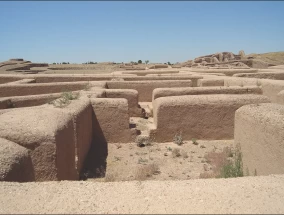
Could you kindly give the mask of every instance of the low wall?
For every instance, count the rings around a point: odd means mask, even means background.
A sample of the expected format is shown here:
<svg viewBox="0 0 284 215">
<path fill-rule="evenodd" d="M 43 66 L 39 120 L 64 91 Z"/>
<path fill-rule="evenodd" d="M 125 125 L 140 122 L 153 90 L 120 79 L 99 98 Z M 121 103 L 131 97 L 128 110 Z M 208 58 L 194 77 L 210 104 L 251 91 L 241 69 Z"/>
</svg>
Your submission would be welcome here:
<svg viewBox="0 0 284 215">
<path fill-rule="evenodd" d="M 277 95 L 277 103 L 280 104 L 284 105 L 284 90 L 280 91 Z"/>
<path fill-rule="evenodd" d="M 252 78 L 248 78 L 232 77 L 221 77 L 224 78 L 224 86 L 243 86 L 241 87 L 248 86 L 261 86 L 261 84 L 259 80 L 260 79 Z"/>
<path fill-rule="evenodd" d="M 279 99 L 278 93 L 283 90 L 284 90 L 284 82 L 280 80 L 275 80 L 263 79 L 258 80 L 260 81 L 263 91 L 263 95 L 266 95 L 271 101 L 275 103 L 279 103 L 282 104 L 281 97 Z"/>
<path fill-rule="evenodd" d="M 234 74 L 243 73 L 255 73 L 259 70 L 257 69 L 192 69 L 192 72 L 201 73 L 222 73 L 226 75 L 227 76 L 233 76 Z"/>
<path fill-rule="evenodd" d="M 35 79 L 22 79 L 20 80 L 7 83 L 5 83 L 9 85 L 20 84 L 25 84 L 32 83 L 36 83 Z"/>
<path fill-rule="evenodd" d="M 178 70 L 174 70 L 168 71 L 167 70 L 163 71 L 147 70 L 149 71 L 118 71 L 122 74 L 134 74 L 138 76 L 144 76 L 148 74 L 170 74 L 179 73 L 179 71 Z"/>
<path fill-rule="evenodd" d="M 75 169 L 75 151 L 74 128 L 71 116 L 58 109 L 46 107 L 34 107 L 30 108 L 23 108 L 11 109 L 8 111 L 0 114 L 0 137 L 1 137 L 16 143 L 30 150 L 30 154 L 32 161 L 36 181 L 65 180 L 76 180 Z"/>
<path fill-rule="evenodd" d="M 107 82 L 107 85 L 109 89 L 134 89 L 138 91 L 139 95 L 139 102 L 151 102 L 152 100 L 152 94 L 154 89 L 166 87 L 166 88 L 177 87 L 191 87 L 192 83 L 190 80 L 161 80 L 159 81 L 115 81 Z"/>
<path fill-rule="evenodd" d="M 63 83 L 46 83 L 36 84 L 38 83 L 32 84 L 26 84 L 4 85 L 0 85 L 0 97 L 20 96 L 31 95 L 46 94 L 62 92 L 69 91 L 84 90 L 88 85 L 93 86 L 99 86 L 103 87 L 105 86 L 105 82 L 65 82 Z"/>
<path fill-rule="evenodd" d="M 39 95 L 23 96 L 5 97 L 3 99 L 9 100 L 9 101 L 5 107 L 1 108 L 1 98 L 0 101 L 0 109 L 13 108 L 27 107 L 36 106 L 42 105 L 50 102 L 60 97 L 61 97 L 62 94 L 60 93 L 56 93 L 52 94 L 43 94 Z"/>
<path fill-rule="evenodd" d="M 130 129 L 129 121 L 128 102 L 126 99 L 122 98 L 111 99 L 105 98 L 94 98 L 96 99 L 91 99 L 91 103 L 94 111 L 94 127 L 93 127 L 95 139 L 98 141 L 116 143 L 128 143 L 134 141 L 136 136 L 136 129 Z"/>
<path fill-rule="evenodd" d="M 153 103 L 153 111 L 154 121 L 156 128 L 155 130 L 151 130 L 150 134 L 157 141 L 163 142 L 172 141 L 175 134 L 182 132 L 182 136 L 185 140 L 189 140 L 193 138 L 200 139 L 218 140 L 219 139 L 233 139 L 234 135 L 234 115 L 236 110 L 242 106 L 247 104 L 262 103 L 266 103 L 270 102 L 267 97 L 260 95 L 235 95 L 229 94 L 227 95 L 201 95 L 179 96 L 157 98 Z"/>
<path fill-rule="evenodd" d="M 15 76 L 0 75 L 0 84 L 5 84 L 11 82 L 17 81 L 22 79 L 25 77 L 21 77 L 14 75 Z"/>
<path fill-rule="evenodd" d="M 142 110 L 143 109 L 139 108 L 138 101 L 138 92 L 137 90 L 127 89 L 106 89 L 105 92 L 105 97 L 108 98 L 123 98 L 127 99 L 128 103 L 129 115 L 131 117 L 141 117 L 142 115 Z"/>
<path fill-rule="evenodd" d="M 198 80 L 203 78 L 202 76 L 184 75 L 175 75 L 171 76 L 156 76 L 134 77 L 124 77 L 123 79 L 126 81 L 155 81 L 162 80 L 166 81 L 166 80 L 170 81 L 179 80 L 191 80 L 192 82 L 192 87 L 197 87 Z"/>
<path fill-rule="evenodd" d="M 187 95 L 192 95 L 213 94 L 262 94 L 262 90 L 260 87 L 254 86 L 242 87 L 237 86 L 233 87 L 200 87 L 194 88 L 190 87 L 186 88 L 160 88 L 154 89 L 153 93 L 153 97 L 152 101 L 160 97 L 178 96 Z"/>
<path fill-rule="evenodd" d="M 8 98 L 0 98 L 0 109 L 5 109 L 13 107 L 12 106 L 11 100 Z"/>
<path fill-rule="evenodd" d="M 15 143 L 2 138 L 0 138 L 0 181 L 26 182 L 34 181 L 34 171 L 30 155 L 29 154 L 29 150 L 28 150 L 21 146 Z"/>
<path fill-rule="evenodd" d="M 93 116 L 93 111 L 92 106 L 89 99 L 85 96 L 81 96 L 80 99 L 74 100 L 68 105 L 66 107 L 62 108 L 63 111 L 68 113 L 72 116 L 74 132 L 73 131 L 75 143 L 75 156 L 76 158 L 75 167 L 77 171 L 77 176 L 75 177 L 79 178 L 79 174 L 81 173 L 84 163 L 92 143 L 93 137 L 93 124 L 92 120 Z"/>
<path fill-rule="evenodd" d="M 246 105 L 237 110 L 235 116 L 235 143 L 240 145 L 243 158 L 242 157 L 245 172 L 248 170 L 251 176 L 255 174 L 259 175 L 280 174 L 284 174 L 284 144 L 283 146 L 284 135 L 283 131 L 284 125 L 284 106 L 277 104 L 262 104 L 258 105 Z"/>
<path fill-rule="evenodd" d="M 224 79 L 200 79 L 199 81 L 198 79 L 198 84 L 196 84 L 200 87 L 213 86 L 224 86 Z"/>
<path fill-rule="evenodd" d="M 233 76 L 238 77 L 254 78 L 265 79 L 283 80 L 284 80 L 284 72 L 259 72 L 257 73 L 246 73 L 248 74 L 242 73 L 233 75 Z"/>
</svg>

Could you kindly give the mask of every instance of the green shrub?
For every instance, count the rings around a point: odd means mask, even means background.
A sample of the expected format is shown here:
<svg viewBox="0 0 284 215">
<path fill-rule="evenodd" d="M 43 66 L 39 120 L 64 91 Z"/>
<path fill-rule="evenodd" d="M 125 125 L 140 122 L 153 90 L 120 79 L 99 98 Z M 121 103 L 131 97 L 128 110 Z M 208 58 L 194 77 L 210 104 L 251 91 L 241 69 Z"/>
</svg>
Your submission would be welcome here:
<svg viewBox="0 0 284 215">
<path fill-rule="evenodd" d="M 78 99 L 79 95 L 79 93 L 65 92 L 62 93 L 60 98 L 49 103 L 52 104 L 56 107 L 57 107 L 61 108 L 66 106 L 70 104 L 71 102 L 71 100 L 75 100 Z"/>
<path fill-rule="evenodd" d="M 180 134 L 175 134 L 174 139 L 173 137 L 173 142 L 178 145 L 182 145 L 183 143 L 182 132 L 178 133 Z"/>
<path fill-rule="evenodd" d="M 244 176 L 243 171 L 242 155 L 240 151 L 237 150 L 235 153 L 235 157 L 234 161 L 231 161 L 226 164 L 221 168 L 220 175 L 219 177 L 222 178 L 242 177 Z"/>
</svg>

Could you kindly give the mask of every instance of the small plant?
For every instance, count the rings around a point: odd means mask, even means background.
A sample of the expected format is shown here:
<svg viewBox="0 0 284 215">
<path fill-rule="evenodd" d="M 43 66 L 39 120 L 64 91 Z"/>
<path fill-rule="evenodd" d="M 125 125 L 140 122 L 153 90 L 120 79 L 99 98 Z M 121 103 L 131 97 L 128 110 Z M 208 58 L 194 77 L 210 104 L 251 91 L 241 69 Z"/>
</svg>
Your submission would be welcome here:
<svg viewBox="0 0 284 215">
<path fill-rule="evenodd" d="M 174 139 L 173 137 L 173 142 L 178 145 L 182 145 L 183 143 L 182 132 L 178 133 L 180 134 L 175 134 Z"/>
<path fill-rule="evenodd" d="M 138 64 L 142 64 L 142 60 L 138 60 Z"/>
<path fill-rule="evenodd" d="M 172 151 L 172 148 L 170 147 L 166 147 L 168 151 Z"/>
<path fill-rule="evenodd" d="M 240 177 L 243 177 L 243 168 L 242 159 L 242 155 L 238 150 L 235 154 L 235 158 L 234 162 L 230 161 L 225 165 L 222 167 L 221 172 L 219 177 L 222 178 Z"/>
<path fill-rule="evenodd" d="M 117 148 L 118 149 L 122 148 L 121 144 L 120 143 L 116 143 L 115 145 Z"/>
<path fill-rule="evenodd" d="M 88 85 L 87 83 L 84 89 L 85 91 L 89 91 L 91 88 L 90 82 L 88 82 Z"/>
<path fill-rule="evenodd" d="M 180 149 L 176 148 L 175 147 L 172 151 L 172 154 L 173 158 L 178 157 L 182 156 L 181 155 L 181 153 Z"/>
<path fill-rule="evenodd" d="M 149 164 L 141 167 L 137 170 L 135 175 L 135 179 L 140 181 L 145 180 L 149 177 L 150 177 L 155 174 L 159 174 L 160 173 L 159 168 L 159 166 L 155 163 L 151 163 L 153 164 Z"/>
<path fill-rule="evenodd" d="M 149 62 L 149 60 L 145 60 L 145 64 L 148 64 Z"/>
<path fill-rule="evenodd" d="M 140 147 L 151 146 L 153 142 L 153 139 L 148 136 L 142 135 L 140 135 L 136 137 L 135 141 L 138 147 Z"/>
<path fill-rule="evenodd" d="M 138 164 L 143 164 L 149 161 L 146 159 L 144 159 L 140 157 L 138 160 Z"/>
<path fill-rule="evenodd" d="M 118 176 L 118 174 L 116 173 L 109 173 L 107 172 L 105 176 L 105 180 L 104 178 L 105 182 L 113 182 L 117 180 Z"/>
<path fill-rule="evenodd" d="M 71 102 L 71 100 L 75 100 L 78 99 L 79 95 L 78 91 L 77 93 L 67 92 L 63 92 L 65 93 L 62 93 L 60 98 L 49 103 L 49 104 L 53 104 L 56 108 L 57 107 L 61 108 L 66 106 L 70 104 Z"/>
<path fill-rule="evenodd" d="M 15 108 L 16 107 L 14 103 L 10 100 L 8 100 L 7 103 L 8 108 Z"/>
<path fill-rule="evenodd" d="M 192 138 L 192 142 L 194 145 L 198 145 L 198 143 L 196 139 L 194 138 Z"/>
<path fill-rule="evenodd" d="M 122 159 L 120 157 L 114 156 L 114 161 L 117 162 L 115 161 L 120 161 Z"/>
<path fill-rule="evenodd" d="M 187 151 L 186 153 L 183 149 L 181 152 L 181 156 L 185 159 L 189 157 L 187 153 Z"/>
<path fill-rule="evenodd" d="M 225 147 L 222 152 L 217 152 L 214 150 L 205 155 L 206 162 L 210 164 L 211 164 L 213 172 L 209 173 L 205 172 L 200 174 L 200 178 L 226 178 L 237 177 L 241 177 L 244 175 L 243 172 L 242 155 L 239 148 L 237 148 L 235 152 L 230 151 L 232 150 L 228 147 Z M 230 157 L 232 152 L 234 156 Z M 248 172 L 247 170 L 247 174 L 249 174 Z"/>
</svg>

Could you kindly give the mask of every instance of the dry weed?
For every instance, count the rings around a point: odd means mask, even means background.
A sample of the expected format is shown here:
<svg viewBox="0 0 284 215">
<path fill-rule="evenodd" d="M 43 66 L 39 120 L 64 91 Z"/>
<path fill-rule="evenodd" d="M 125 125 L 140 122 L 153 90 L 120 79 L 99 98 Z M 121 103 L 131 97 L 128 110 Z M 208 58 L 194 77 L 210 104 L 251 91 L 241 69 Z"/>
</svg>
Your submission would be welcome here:
<svg viewBox="0 0 284 215">
<path fill-rule="evenodd" d="M 153 164 L 143 165 L 142 167 L 138 168 L 135 174 L 135 180 L 136 180 L 140 181 L 145 180 L 150 177 L 154 174 L 158 174 L 159 172 L 159 166 L 155 163 L 151 163 Z"/>
<path fill-rule="evenodd" d="M 204 157 L 205 158 L 207 163 L 209 163 L 212 167 L 212 172 L 205 172 L 200 174 L 200 178 L 220 178 L 237 177 L 241 177 L 243 176 L 242 165 L 242 158 L 241 154 L 238 150 L 234 153 L 229 147 L 225 147 L 222 152 L 216 152 L 216 150 L 214 150 L 206 154 Z"/>
<path fill-rule="evenodd" d="M 173 158 L 180 157 L 181 155 L 181 150 L 177 148 L 175 148 L 172 150 L 172 154 Z"/>
<path fill-rule="evenodd" d="M 118 181 L 118 173 L 109 173 L 107 172 L 105 176 L 105 182 L 111 182 Z"/>
</svg>

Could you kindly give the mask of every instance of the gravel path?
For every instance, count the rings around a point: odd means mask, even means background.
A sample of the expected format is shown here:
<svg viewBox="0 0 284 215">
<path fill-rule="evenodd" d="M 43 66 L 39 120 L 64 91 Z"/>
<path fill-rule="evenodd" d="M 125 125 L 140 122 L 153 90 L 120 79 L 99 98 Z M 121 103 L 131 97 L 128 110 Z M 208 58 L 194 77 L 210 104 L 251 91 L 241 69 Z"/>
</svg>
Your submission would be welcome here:
<svg viewBox="0 0 284 215">
<path fill-rule="evenodd" d="M 176 181 L 148 181 L 140 182 L 136 181 L 126 182 L 111 182 L 107 183 L 78 181 L 74 182 L 65 181 L 59 182 L 21 183 L 0 182 L 0 213 L 284 213 L 284 175 L 273 175 L 262 177 L 252 177 L 229 179 L 207 179 Z"/>
</svg>

